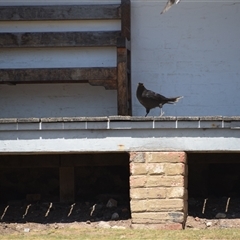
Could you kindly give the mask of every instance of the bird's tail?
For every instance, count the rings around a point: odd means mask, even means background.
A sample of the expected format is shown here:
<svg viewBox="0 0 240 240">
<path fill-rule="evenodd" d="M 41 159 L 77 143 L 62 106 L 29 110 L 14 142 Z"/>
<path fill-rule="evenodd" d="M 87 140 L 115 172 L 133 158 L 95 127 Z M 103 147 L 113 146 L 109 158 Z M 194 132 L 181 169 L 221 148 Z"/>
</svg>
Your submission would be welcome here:
<svg viewBox="0 0 240 240">
<path fill-rule="evenodd" d="M 182 100 L 183 96 L 179 96 L 179 97 L 172 98 L 168 98 L 168 102 L 166 103 L 172 104 L 178 102 L 181 98 Z"/>
</svg>

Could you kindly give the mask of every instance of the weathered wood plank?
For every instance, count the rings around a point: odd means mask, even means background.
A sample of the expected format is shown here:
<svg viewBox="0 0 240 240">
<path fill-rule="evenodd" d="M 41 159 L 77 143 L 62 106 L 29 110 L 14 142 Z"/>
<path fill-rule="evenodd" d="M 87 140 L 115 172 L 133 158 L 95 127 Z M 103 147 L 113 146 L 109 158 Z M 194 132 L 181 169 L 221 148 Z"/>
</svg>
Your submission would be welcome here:
<svg viewBox="0 0 240 240">
<path fill-rule="evenodd" d="M 127 50 L 127 70 L 128 86 L 128 115 L 132 116 L 132 90 L 131 85 L 132 87 L 131 80 L 131 51 L 129 50 Z"/>
<path fill-rule="evenodd" d="M 103 68 L 97 67 L 92 68 L 55 68 L 33 69 L 0 69 L 0 83 L 12 83 L 16 84 L 25 83 L 61 83 L 68 82 L 66 83 L 83 82 L 88 82 L 93 85 L 99 86 L 100 85 L 104 85 L 108 89 L 116 89 L 116 84 L 117 80 L 116 71 L 117 71 L 115 67 Z"/>
<path fill-rule="evenodd" d="M 117 42 L 116 46 L 119 48 L 126 48 L 127 42 L 125 37 L 119 37 L 118 39 L 117 37 Z"/>
<path fill-rule="evenodd" d="M 4 6 L 0 7 L 0 20 L 6 21 L 9 20 L 25 21 L 44 20 L 80 20 L 103 19 L 120 19 L 120 4 L 105 4 L 103 5 L 67 5 L 61 6 L 57 5 L 51 6 Z"/>
<path fill-rule="evenodd" d="M 127 49 L 125 48 L 117 48 L 117 70 L 118 68 L 117 77 L 117 86 L 118 92 L 117 96 L 118 102 L 118 115 L 128 115 L 128 88 L 127 69 Z"/>
<path fill-rule="evenodd" d="M 0 7 L 0 21 L 23 21 L 46 20 L 80 20 L 103 19 L 121 19 L 121 31 L 69 32 L 18 32 L 0 33 L 0 47 L 17 47 L 84 47 L 117 46 L 117 67 L 107 68 L 73 68 L 29 69 L 0 69 L 0 83 L 16 84 L 23 83 L 68 83 L 77 82 L 82 83 L 87 82 L 94 86 L 103 86 L 107 89 L 117 89 L 118 105 L 118 115 L 131 115 L 131 78 L 130 51 L 127 51 L 127 43 L 126 39 L 130 40 L 131 6 L 130 0 L 121 0 L 121 4 L 79 5 L 51 6 L 6 6 Z"/>
<path fill-rule="evenodd" d="M 126 39 L 130 40 L 131 36 L 130 37 L 131 21 L 131 4 L 130 0 L 122 0 L 121 7 L 121 24 L 122 36 L 128 38 Z"/>
<path fill-rule="evenodd" d="M 21 32 L 15 33 L 0 33 L 0 47 L 90 47 L 95 46 L 93 47 L 102 46 L 116 46 L 117 42 L 117 39 L 120 35 L 120 31 L 97 31 L 93 32 L 39 32 L 19 33 Z"/>
<path fill-rule="evenodd" d="M 88 83 L 93 86 L 103 86 L 105 89 L 110 90 L 116 90 L 117 88 L 117 80 L 88 80 Z"/>
</svg>

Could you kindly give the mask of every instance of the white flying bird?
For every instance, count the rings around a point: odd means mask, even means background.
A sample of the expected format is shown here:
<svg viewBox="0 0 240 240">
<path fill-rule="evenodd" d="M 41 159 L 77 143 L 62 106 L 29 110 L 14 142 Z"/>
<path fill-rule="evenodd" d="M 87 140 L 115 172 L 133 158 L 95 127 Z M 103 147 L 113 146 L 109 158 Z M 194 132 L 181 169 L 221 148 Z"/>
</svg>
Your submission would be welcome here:
<svg viewBox="0 0 240 240">
<path fill-rule="evenodd" d="M 162 14 L 166 12 L 171 8 L 173 4 L 177 4 L 182 0 L 168 0 L 167 4 L 166 5 L 161 13 Z"/>
</svg>

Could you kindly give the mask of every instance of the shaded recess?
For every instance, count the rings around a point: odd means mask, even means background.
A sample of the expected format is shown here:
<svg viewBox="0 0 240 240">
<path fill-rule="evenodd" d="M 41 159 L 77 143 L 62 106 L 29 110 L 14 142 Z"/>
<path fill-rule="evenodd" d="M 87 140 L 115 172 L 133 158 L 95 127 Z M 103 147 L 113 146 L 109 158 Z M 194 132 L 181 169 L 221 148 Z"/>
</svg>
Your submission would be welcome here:
<svg viewBox="0 0 240 240">
<path fill-rule="evenodd" d="M 84 222 L 88 221 L 93 222 L 98 221 L 121 220 L 130 218 L 129 175 L 129 154 L 125 153 L 106 153 L 101 154 L 79 154 L 25 155 L 0 155 L 0 221 L 5 222 L 37 222 L 41 223 L 62 222 Z M 73 188 L 73 199 L 71 200 L 71 192 Z M 113 206 L 109 208 L 109 201 Z M 113 214 L 115 214 L 116 219 L 113 219 Z M 65 183 L 69 188 L 64 187 Z M 70 200 L 65 198 L 70 196 Z M 72 175 L 65 175 L 69 173 Z"/>
</svg>

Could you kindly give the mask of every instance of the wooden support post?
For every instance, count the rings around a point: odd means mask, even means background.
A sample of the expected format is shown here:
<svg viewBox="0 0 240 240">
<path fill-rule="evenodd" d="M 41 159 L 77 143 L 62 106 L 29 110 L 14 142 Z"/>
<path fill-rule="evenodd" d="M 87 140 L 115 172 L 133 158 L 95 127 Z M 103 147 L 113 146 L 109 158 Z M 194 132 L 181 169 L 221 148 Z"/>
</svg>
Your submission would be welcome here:
<svg viewBox="0 0 240 240">
<path fill-rule="evenodd" d="M 130 40 L 131 36 L 130 37 L 131 21 L 130 17 L 131 15 L 131 5 L 130 0 L 122 0 L 121 3 L 121 25 L 122 33 L 121 35 L 129 40 Z"/>
<path fill-rule="evenodd" d="M 121 0 L 121 40 L 119 37 L 117 44 L 117 58 L 118 78 L 117 76 L 118 82 L 118 115 L 132 115 L 131 102 L 131 71 L 130 54 L 130 50 L 126 45 L 126 41 L 128 40 L 130 45 L 131 33 L 131 4 L 130 0 Z"/>
<path fill-rule="evenodd" d="M 123 47 L 118 47 L 117 50 L 117 75 L 118 83 L 117 81 L 118 88 L 117 86 L 118 92 L 117 91 L 118 110 L 118 115 L 128 115 L 128 88 L 127 69 L 127 48 Z"/>
<path fill-rule="evenodd" d="M 75 186 L 74 167 L 60 167 L 59 169 L 60 187 L 60 202 L 73 202 L 75 198 Z"/>
<path fill-rule="evenodd" d="M 132 94 L 131 81 L 131 52 L 128 48 L 127 53 L 127 72 L 128 84 L 128 88 L 127 86 L 128 90 L 128 115 L 131 116 L 132 116 L 132 96 L 131 98 Z"/>
</svg>

